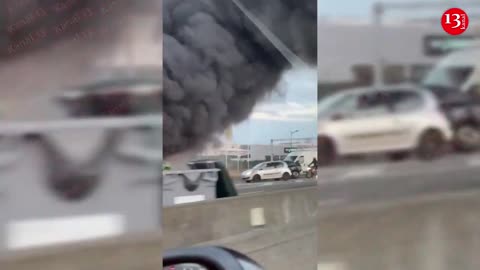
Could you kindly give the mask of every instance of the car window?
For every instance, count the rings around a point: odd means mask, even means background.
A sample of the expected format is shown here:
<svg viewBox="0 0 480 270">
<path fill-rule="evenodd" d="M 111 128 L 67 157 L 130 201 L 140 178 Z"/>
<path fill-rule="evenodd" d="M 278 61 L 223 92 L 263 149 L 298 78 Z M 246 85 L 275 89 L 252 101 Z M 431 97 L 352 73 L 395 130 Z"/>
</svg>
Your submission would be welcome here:
<svg viewBox="0 0 480 270">
<path fill-rule="evenodd" d="M 411 91 L 395 91 L 389 94 L 389 101 L 392 109 L 396 112 L 408 112 L 413 111 L 421 107 L 424 101 L 422 97 L 419 93 Z"/>
<path fill-rule="evenodd" d="M 365 117 L 381 115 L 385 114 L 389 112 L 388 106 L 387 97 L 385 93 L 377 92 L 368 93 L 359 95 L 356 99 L 356 109 L 354 113 L 354 117 Z"/>
<path fill-rule="evenodd" d="M 260 163 L 256 165 L 251 169 L 259 169 L 265 167 L 265 163 Z"/>
<path fill-rule="evenodd" d="M 270 168 L 275 167 L 275 162 L 269 162 L 271 163 L 266 163 L 266 166 L 264 167 Z"/>
<path fill-rule="evenodd" d="M 354 112 L 357 106 L 357 103 L 358 95 L 352 94 L 348 94 L 339 99 L 335 102 L 332 103 L 329 108 L 328 113 L 329 116 L 336 114 L 350 114 Z"/>
<path fill-rule="evenodd" d="M 284 166 L 282 162 L 274 162 L 273 165 L 275 168 L 280 168 Z"/>
</svg>

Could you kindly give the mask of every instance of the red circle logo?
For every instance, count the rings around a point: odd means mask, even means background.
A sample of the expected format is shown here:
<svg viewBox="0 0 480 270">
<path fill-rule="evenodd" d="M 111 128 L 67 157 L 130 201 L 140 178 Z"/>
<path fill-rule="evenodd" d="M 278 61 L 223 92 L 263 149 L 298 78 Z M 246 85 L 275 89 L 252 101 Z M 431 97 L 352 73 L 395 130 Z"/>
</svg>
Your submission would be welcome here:
<svg viewBox="0 0 480 270">
<path fill-rule="evenodd" d="M 445 32 L 446 32 L 451 35 L 459 35 L 463 33 L 467 30 L 469 24 L 469 20 L 468 16 L 465 11 L 459 8 L 451 8 L 444 13 L 441 19 L 441 24 Z"/>
</svg>

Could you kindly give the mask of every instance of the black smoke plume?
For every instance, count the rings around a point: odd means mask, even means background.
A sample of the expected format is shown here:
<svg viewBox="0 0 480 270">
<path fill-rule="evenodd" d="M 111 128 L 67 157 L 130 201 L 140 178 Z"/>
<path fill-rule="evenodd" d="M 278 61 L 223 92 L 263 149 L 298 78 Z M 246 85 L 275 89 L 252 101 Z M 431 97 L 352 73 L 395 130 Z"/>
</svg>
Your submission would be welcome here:
<svg viewBox="0 0 480 270">
<path fill-rule="evenodd" d="M 257 102 L 274 89 L 283 72 L 292 66 L 287 60 L 248 17 L 230 0 L 163 0 L 164 56 L 163 70 L 164 76 L 163 102 L 164 106 L 164 152 L 166 156 L 201 146 L 212 139 L 213 134 L 222 131 L 230 125 L 246 119 Z M 286 45 L 291 50 L 305 62 L 316 66 L 317 16 L 317 0 L 241 0 L 242 4 Z"/>
</svg>

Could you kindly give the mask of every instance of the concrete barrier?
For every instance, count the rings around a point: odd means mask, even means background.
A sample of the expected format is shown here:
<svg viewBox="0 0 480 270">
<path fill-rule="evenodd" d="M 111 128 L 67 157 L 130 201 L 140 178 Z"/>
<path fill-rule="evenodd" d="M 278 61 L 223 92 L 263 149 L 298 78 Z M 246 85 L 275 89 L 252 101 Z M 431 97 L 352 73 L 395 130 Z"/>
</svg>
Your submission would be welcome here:
<svg viewBox="0 0 480 270">
<path fill-rule="evenodd" d="M 164 235 L 163 244 L 165 249 L 198 245 L 214 244 L 226 246 L 247 254 L 259 262 L 267 269 L 285 270 L 298 269 L 314 269 L 316 265 L 316 246 L 317 202 L 318 192 L 316 187 L 309 188 L 257 194 L 192 204 L 181 205 L 164 208 L 163 215 L 163 227 Z"/>
<path fill-rule="evenodd" d="M 318 247 L 319 269 L 352 270 L 381 270 L 388 269 L 431 270 L 448 270 L 452 269 L 473 270 L 480 269 L 480 193 L 444 195 L 401 202 L 372 205 L 358 206 L 348 208 L 322 207 L 319 211 L 318 233 L 319 237 Z"/>
<path fill-rule="evenodd" d="M 162 249 L 215 244 L 230 247 L 246 254 L 258 261 L 267 269 L 283 270 L 298 269 L 314 269 L 316 264 L 317 224 L 317 187 L 259 194 L 169 207 L 163 209 L 163 227 L 161 232 L 132 235 L 124 237 L 65 245 L 7 253 L 0 257 L 0 270 L 28 270 L 32 269 L 65 270 L 110 269 L 129 270 L 133 269 L 144 270 L 160 269 Z"/>
</svg>

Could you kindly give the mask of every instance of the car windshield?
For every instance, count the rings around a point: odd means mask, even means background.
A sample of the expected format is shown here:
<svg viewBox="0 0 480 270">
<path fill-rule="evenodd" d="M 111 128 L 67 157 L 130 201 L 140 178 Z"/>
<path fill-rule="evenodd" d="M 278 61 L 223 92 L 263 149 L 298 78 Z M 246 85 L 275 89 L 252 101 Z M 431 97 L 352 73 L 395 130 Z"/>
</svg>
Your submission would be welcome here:
<svg viewBox="0 0 480 270">
<path fill-rule="evenodd" d="M 255 169 L 253 170 L 258 169 L 264 166 L 266 164 L 264 163 L 260 163 L 256 165 L 251 169 Z"/>
<path fill-rule="evenodd" d="M 318 103 L 318 115 L 319 117 L 323 116 L 331 111 L 331 109 L 335 107 L 335 105 L 343 99 L 346 95 L 344 94 L 333 94 L 335 95 L 331 95 L 325 98 Z"/>
<path fill-rule="evenodd" d="M 285 160 L 286 161 L 294 162 L 297 158 L 299 156 L 294 155 L 290 155 L 286 157 Z"/>
<path fill-rule="evenodd" d="M 421 84 L 427 87 L 438 87 L 435 89 L 439 89 L 439 87 L 446 89 L 461 89 L 472 73 L 474 68 L 471 66 L 439 66 L 430 72 Z"/>
</svg>

